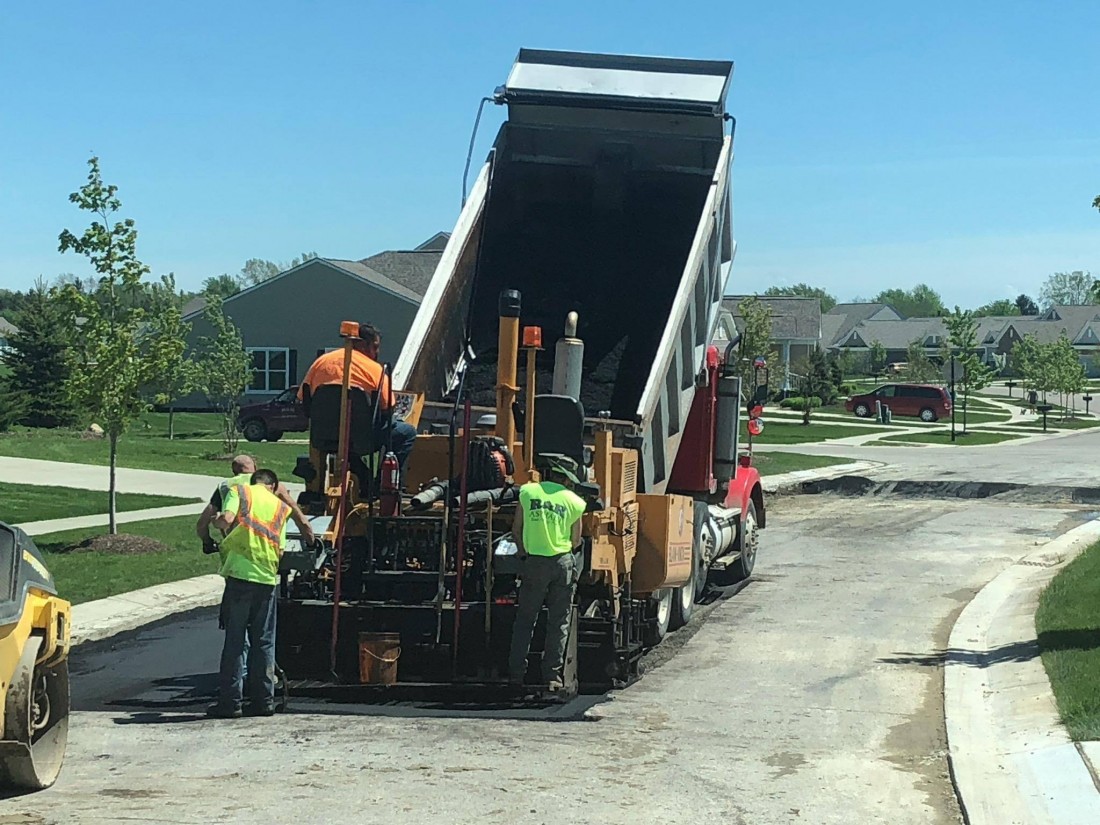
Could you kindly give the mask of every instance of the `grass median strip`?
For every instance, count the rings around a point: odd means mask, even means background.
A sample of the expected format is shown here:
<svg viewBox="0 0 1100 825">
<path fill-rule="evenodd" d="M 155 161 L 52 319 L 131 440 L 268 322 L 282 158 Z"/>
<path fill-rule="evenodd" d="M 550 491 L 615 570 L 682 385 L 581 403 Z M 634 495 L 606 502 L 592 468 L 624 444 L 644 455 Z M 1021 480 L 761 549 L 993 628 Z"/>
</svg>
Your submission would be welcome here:
<svg viewBox="0 0 1100 825">
<path fill-rule="evenodd" d="M 811 455 L 783 452 L 756 452 L 753 456 L 753 464 L 763 477 L 797 471 L 815 469 L 841 464 L 850 463 L 853 459 L 831 456 Z"/>
<path fill-rule="evenodd" d="M 929 433 L 906 433 L 880 438 L 870 444 L 873 446 L 893 446 L 899 444 L 952 444 L 950 430 L 943 430 Z M 966 433 L 958 432 L 955 446 L 971 446 L 990 445 L 1025 437 L 1012 433 L 981 431 L 971 431 Z"/>
<path fill-rule="evenodd" d="M 125 554 L 72 549 L 87 539 L 104 534 L 103 528 L 74 530 L 36 536 L 32 540 L 46 555 L 46 564 L 55 577 L 60 595 L 76 604 L 154 585 L 217 572 L 217 558 L 202 554 L 194 531 L 195 515 L 172 518 L 129 523 L 121 526 L 120 534 L 149 537 L 165 547 L 147 552 Z"/>
<path fill-rule="evenodd" d="M 804 426 L 801 422 L 770 420 L 765 417 L 765 428 L 762 435 L 754 438 L 754 442 L 760 444 L 796 444 L 872 434 L 876 432 L 889 433 L 890 428 L 863 425 L 812 423 Z M 742 423 L 741 444 L 747 444 L 747 431 Z"/>
<path fill-rule="evenodd" d="M 1100 426 L 1100 420 L 1094 419 L 1077 418 L 1064 420 L 1048 417 L 1047 425 L 1049 430 L 1076 429 L 1086 429 Z M 1007 427 L 1042 430 L 1043 425 L 1041 415 L 1038 420 L 1019 421 L 1006 424 Z"/>
<path fill-rule="evenodd" d="M 106 514 L 108 510 L 108 492 L 39 485 L 24 485 L 0 482 L 0 520 L 12 524 L 22 524 L 39 521 L 88 515 Z M 119 512 L 187 504 L 200 500 L 157 495 L 119 493 L 116 499 L 116 507 Z"/>
<path fill-rule="evenodd" d="M 1100 739 L 1100 640 L 1100 542 L 1089 548 L 1057 575 L 1042 594 L 1035 621 L 1043 663 L 1049 676 L 1061 717 L 1072 738 L 1077 741 Z"/>
</svg>

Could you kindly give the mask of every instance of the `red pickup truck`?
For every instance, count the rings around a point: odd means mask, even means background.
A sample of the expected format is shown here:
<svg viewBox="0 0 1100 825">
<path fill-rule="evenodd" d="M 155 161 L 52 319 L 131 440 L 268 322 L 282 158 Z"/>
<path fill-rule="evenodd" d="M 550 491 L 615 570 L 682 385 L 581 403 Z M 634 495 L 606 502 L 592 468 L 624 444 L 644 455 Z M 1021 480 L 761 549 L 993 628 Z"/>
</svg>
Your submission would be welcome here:
<svg viewBox="0 0 1100 825">
<path fill-rule="evenodd" d="M 248 405 L 241 408 L 238 415 L 238 428 L 247 440 L 252 442 L 269 441 L 278 441 L 284 432 L 300 432 L 309 430 L 309 422 L 297 397 L 298 386 L 293 386 L 268 401 Z"/>
</svg>

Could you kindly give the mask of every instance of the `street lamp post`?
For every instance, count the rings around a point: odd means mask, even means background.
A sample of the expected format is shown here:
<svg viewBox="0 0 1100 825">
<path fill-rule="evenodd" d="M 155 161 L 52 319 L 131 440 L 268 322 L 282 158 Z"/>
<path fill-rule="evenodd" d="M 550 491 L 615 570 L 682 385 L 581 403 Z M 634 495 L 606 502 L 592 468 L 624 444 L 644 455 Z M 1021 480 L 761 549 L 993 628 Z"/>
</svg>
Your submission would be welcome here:
<svg viewBox="0 0 1100 825">
<path fill-rule="evenodd" d="M 952 443 L 956 443 L 956 430 L 955 375 L 955 359 L 953 351 L 950 356 L 950 392 L 952 401 L 951 418 L 951 439 Z"/>
</svg>

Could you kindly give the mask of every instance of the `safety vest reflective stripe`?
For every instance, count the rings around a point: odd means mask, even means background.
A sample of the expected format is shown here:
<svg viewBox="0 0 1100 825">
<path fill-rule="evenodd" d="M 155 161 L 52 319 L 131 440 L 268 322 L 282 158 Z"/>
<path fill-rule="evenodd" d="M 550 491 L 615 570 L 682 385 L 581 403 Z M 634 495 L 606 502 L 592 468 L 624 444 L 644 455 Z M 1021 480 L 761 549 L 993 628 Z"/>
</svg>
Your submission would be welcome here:
<svg viewBox="0 0 1100 825">
<path fill-rule="evenodd" d="M 280 502 L 273 519 L 269 522 L 261 521 L 253 516 L 251 492 L 248 486 L 238 487 L 240 506 L 237 518 L 238 524 L 245 527 L 248 531 L 262 539 L 268 541 L 274 548 L 278 549 L 280 545 L 281 531 L 282 525 L 289 515 L 290 509 L 285 503 Z"/>
</svg>

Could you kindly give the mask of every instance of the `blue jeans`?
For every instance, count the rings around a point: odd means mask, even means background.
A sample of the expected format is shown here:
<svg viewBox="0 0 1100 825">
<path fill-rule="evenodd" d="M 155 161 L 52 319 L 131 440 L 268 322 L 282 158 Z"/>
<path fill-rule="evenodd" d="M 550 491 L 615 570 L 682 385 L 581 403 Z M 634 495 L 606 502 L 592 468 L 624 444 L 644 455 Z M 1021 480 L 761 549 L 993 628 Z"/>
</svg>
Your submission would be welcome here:
<svg viewBox="0 0 1100 825">
<path fill-rule="evenodd" d="M 220 663 L 219 686 L 219 703 L 223 708 L 236 709 L 241 707 L 245 686 L 244 670 L 247 656 L 247 693 L 251 702 L 262 707 L 274 706 L 275 674 L 276 587 L 227 577 L 221 613 L 225 623 L 225 639 Z"/>
<path fill-rule="evenodd" d="M 400 471 L 403 479 L 405 474 L 406 464 L 417 435 L 416 429 L 411 425 L 403 421 L 393 421 L 390 428 L 390 448 L 394 453 L 400 467 Z"/>
</svg>

